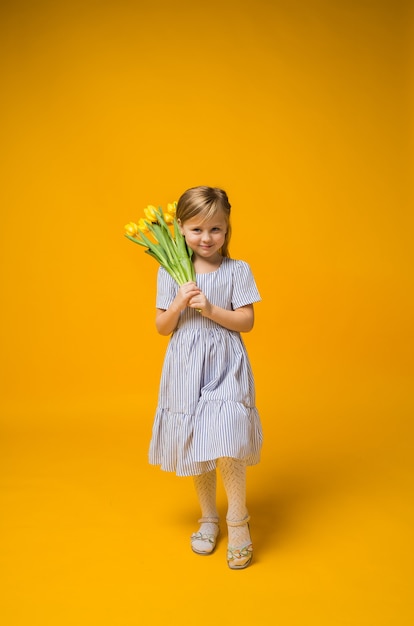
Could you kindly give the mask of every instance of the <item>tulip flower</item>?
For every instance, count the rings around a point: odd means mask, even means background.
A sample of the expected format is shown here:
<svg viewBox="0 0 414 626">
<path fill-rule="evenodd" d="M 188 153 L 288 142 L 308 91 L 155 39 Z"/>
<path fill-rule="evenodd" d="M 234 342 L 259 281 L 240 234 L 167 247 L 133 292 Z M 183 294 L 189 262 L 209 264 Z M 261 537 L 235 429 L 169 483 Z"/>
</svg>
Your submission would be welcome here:
<svg viewBox="0 0 414 626">
<path fill-rule="evenodd" d="M 174 215 L 172 215 L 172 214 L 168 212 L 164 214 L 164 217 L 165 221 L 168 225 L 172 225 L 174 222 Z"/>
<path fill-rule="evenodd" d="M 140 218 L 138 222 L 138 227 L 137 227 L 140 232 L 149 232 L 148 223 L 144 218 Z"/>
<path fill-rule="evenodd" d="M 135 237 L 137 234 L 139 230 L 139 226 L 133 222 L 129 222 L 125 227 L 126 232 L 133 237 Z"/>
<path fill-rule="evenodd" d="M 146 217 L 149 222 L 153 222 L 153 223 L 157 222 L 158 217 L 157 216 L 157 210 L 154 206 L 150 205 L 148 205 L 144 210 L 145 217 Z"/>
<path fill-rule="evenodd" d="M 180 285 L 195 280 L 195 271 L 191 259 L 192 251 L 187 245 L 175 218 L 176 202 L 168 206 L 168 210 L 165 215 L 161 207 L 157 209 L 151 205 L 144 209 L 145 218 L 140 218 L 138 225 L 132 222 L 125 226 L 125 236 L 135 243 L 146 248 L 145 252 L 154 258 L 172 277 Z M 152 235 L 153 241 L 146 236 L 147 232 Z M 173 226 L 172 230 L 169 225 Z"/>
</svg>

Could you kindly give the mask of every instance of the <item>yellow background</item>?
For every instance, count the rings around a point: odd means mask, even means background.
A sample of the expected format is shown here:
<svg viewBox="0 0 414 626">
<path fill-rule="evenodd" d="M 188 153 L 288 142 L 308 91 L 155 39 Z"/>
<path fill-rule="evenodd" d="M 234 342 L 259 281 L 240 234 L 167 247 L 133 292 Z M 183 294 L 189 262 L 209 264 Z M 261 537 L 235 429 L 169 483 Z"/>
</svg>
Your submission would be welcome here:
<svg viewBox="0 0 414 626">
<path fill-rule="evenodd" d="M 211 0 L 207 3 L 127 0 L 54 2 L 18 0 L 1 4 L 1 298 L 0 621 L 6 626 L 180 624 L 281 624 L 285 626 L 402 626 L 413 623 L 412 591 L 413 271 L 412 153 L 412 18 L 408 2 L 344 0 Z M 245 337 L 253 366 L 265 436 L 262 464 L 249 470 L 249 503 L 256 561 L 245 572 L 231 572 L 225 564 L 225 532 L 214 556 L 204 559 L 191 553 L 188 540 L 199 512 L 190 479 L 179 479 L 147 465 L 147 451 L 166 339 L 155 334 L 154 317 L 156 263 L 123 236 L 123 224 L 139 218 L 146 204 L 165 205 L 198 183 L 225 187 L 233 207 L 232 256 L 250 262 L 263 300 L 256 308 L 256 328 Z M 220 490 L 220 512 L 225 517 L 225 498 Z"/>
</svg>

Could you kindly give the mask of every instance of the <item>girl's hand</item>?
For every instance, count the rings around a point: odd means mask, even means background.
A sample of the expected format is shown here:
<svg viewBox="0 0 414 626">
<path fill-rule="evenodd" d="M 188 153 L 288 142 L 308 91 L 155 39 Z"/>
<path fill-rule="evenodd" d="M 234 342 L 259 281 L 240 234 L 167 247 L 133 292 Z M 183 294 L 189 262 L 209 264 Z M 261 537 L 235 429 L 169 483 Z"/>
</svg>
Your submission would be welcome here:
<svg viewBox="0 0 414 626">
<path fill-rule="evenodd" d="M 175 306 L 181 311 L 185 309 L 189 304 L 192 298 L 197 297 L 201 292 L 196 283 L 191 281 L 184 284 L 180 286 L 177 294 L 174 301 Z"/>
<path fill-rule="evenodd" d="M 189 307 L 196 309 L 203 315 L 207 316 L 208 318 L 211 314 L 212 305 L 207 299 L 203 292 L 198 289 L 198 294 L 194 294 L 189 301 Z"/>
</svg>

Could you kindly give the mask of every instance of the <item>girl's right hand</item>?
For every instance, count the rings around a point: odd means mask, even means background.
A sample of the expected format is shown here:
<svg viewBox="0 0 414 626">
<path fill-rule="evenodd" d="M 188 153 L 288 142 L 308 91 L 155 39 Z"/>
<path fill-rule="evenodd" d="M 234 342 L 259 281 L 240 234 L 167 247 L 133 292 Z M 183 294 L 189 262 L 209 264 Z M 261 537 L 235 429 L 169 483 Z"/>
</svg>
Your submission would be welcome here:
<svg viewBox="0 0 414 626">
<path fill-rule="evenodd" d="M 181 311 L 185 309 L 188 305 L 190 300 L 195 296 L 200 294 L 201 290 L 197 286 L 195 282 L 191 281 L 180 286 L 177 294 L 175 298 L 174 303 L 179 309 Z"/>
<path fill-rule="evenodd" d="M 191 281 L 186 283 L 179 287 L 177 294 L 173 301 L 170 305 L 167 310 L 161 309 L 157 309 L 156 316 L 156 325 L 158 332 L 162 335 L 168 335 L 174 332 L 179 320 L 181 312 L 188 306 L 189 302 L 194 296 L 198 296 L 201 292 L 196 283 Z"/>
</svg>

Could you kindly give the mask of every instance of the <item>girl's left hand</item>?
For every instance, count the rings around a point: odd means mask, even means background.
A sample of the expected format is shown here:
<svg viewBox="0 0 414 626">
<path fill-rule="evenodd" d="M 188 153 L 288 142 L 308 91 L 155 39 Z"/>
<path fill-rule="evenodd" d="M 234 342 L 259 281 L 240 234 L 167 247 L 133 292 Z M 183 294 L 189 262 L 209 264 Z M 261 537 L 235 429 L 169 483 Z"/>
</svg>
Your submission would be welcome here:
<svg viewBox="0 0 414 626">
<path fill-rule="evenodd" d="M 211 311 L 211 303 L 207 299 L 203 292 L 201 292 L 190 299 L 188 306 L 194 309 L 198 309 L 201 314 L 208 316 Z"/>
</svg>

